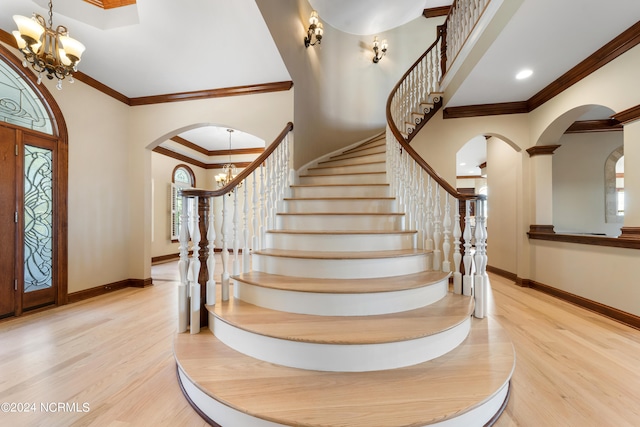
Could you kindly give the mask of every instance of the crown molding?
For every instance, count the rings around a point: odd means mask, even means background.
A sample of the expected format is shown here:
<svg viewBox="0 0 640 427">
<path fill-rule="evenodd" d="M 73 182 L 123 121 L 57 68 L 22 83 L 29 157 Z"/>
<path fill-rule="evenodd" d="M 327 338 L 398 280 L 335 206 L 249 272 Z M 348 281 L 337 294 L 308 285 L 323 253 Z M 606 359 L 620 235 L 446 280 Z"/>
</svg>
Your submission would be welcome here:
<svg viewBox="0 0 640 427">
<path fill-rule="evenodd" d="M 602 120 L 597 120 L 577 121 L 572 124 L 565 132 L 565 134 L 580 133 L 602 132 L 621 131 L 623 130 L 623 126 L 618 120 L 612 119 L 604 119 Z"/>
<path fill-rule="evenodd" d="M 284 91 L 289 91 L 293 86 L 293 81 L 287 81 L 240 86 L 169 94 L 130 98 L 120 93 L 106 85 L 85 74 L 81 70 L 73 73 L 74 79 L 81 81 L 91 87 L 129 106 L 137 106 L 173 102 L 188 101 L 192 100 L 257 94 Z M 15 49 L 17 49 L 16 41 L 12 34 L 0 29 L 0 41 L 9 45 Z"/>
<path fill-rule="evenodd" d="M 462 118 L 520 113 L 528 113 L 545 103 L 565 90 L 636 46 L 640 43 L 640 21 L 639 21 L 574 67 L 526 101 L 453 107 L 444 108 L 443 115 L 444 119 L 457 118 Z M 623 122 L 614 116 L 618 121 Z"/>
<path fill-rule="evenodd" d="M 173 136 L 170 140 L 204 155 L 211 156 L 234 155 L 261 154 L 265 151 L 263 147 L 248 148 L 244 148 L 227 150 L 208 150 L 179 136 Z"/>
<path fill-rule="evenodd" d="M 451 6 L 440 6 L 442 7 L 425 8 L 423 11 L 423 16 L 426 18 L 431 18 L 443 16 L 447 16 L 448 15 L 451 8 Z"/>
<path fill-rule="evenodd" d="M 517 114 L 528 113 L 529 111 L 526 100 L 519 102 L 515 102 L 491 104 L 483 104 L 464 106 L 452 107 L 448 107 L 443 110 L 443 119 L 478 117 L 481 116 L 496 115 Z"/>
<path fill-rule="evenodd" d="M 170 94 L 130 98 L 130 106 L 136 106 L 193 100 L 215 98 L 266 93 L 290 90 L 293 86 L 293 81 L 281 81 L 283 82 L 267 83 L 205 90 Z"/>
<path fill-rule="evenodd" d="M 617 113 L 612 116 L 612 119 L 616 120 L 624 125 L 637 120 L 640 119 L 640 104 L 635 106 L 621 112 Z"/>
<path fill-rule="evenodd" d="M 228 164 L 228 162 L 222 163 L 207 163 L 197 160 L 185 155 L 181 154 L 160 146 L 158 146 L 151 151 L 175 159 L 193 166 L 199 167 L 206 170 L 217 169 L 222 169 L 224 165 Z M 251 162 L 244 161 L 242 162 L 232 162 L 237 168 L 242 169 L 247 167 Z"/>
<path fill-rule="evenodd" d="M 562 145 L 548 145 L 544 146 L 535 146 L 531 147 L 526 150 L 530 157 L 532 157 L 540 155 L 550 155 L 554 154 L 555 150 L 561 146 Z"/>
</svg>

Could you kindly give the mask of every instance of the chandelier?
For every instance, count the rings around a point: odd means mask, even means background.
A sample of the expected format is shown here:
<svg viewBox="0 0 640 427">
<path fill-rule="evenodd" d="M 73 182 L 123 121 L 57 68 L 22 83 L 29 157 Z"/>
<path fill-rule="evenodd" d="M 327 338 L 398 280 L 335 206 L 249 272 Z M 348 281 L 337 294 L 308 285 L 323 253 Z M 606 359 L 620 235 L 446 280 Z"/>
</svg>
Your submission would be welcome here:
<svg viewBox="0 0 640 427">
<path fill-rule="evenodd" d="M 34 13 L 31 19 L 20 15 L 14 15 L 13 18 L 18 27 L 18 31 L 13 31 L 19 50 L 24 54 L 23 64 L 26 68 L 28 62 L 38 74 L 38 85 L 41 81 L 43 72 L 47 72 L 46 77 L 51 80 L 57 77 L 58 81 L 56 88 L 62 89 L 62 80 L 69 76 L 69 82 L 73 83 L 72 73 L 77 71 L 77 65 L 85 48 L 83 44 L 69 36 L 68 29 L 60 24 L 54 31 L 52 20 L 52 1 L 49 0 L 49 17 L 48 24 L 41 15 Z"/>
<path fill-rule="evenodd" d="M 221 188 L 229 184 L 237 175 L 237 170 L 236 166 L 232 163 L 231 158 L 231 137 L 234 130 L 232 129 L 226 129 L 229 134 L 229 162 L 223 166 L 223 172 L 216 175 L 215 180 L 219 188 Z M 238 187 L 242 186 L 240 184 Z"/>
</svg>

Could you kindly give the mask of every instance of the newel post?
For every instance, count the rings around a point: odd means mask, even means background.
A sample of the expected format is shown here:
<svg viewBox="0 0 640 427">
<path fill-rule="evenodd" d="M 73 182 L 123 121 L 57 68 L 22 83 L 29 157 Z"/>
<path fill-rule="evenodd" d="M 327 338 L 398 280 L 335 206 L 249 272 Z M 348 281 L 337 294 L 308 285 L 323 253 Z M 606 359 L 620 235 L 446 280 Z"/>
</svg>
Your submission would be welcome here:
<svg viewBox="0 0 640 427">
<path fill-rule="evenodd" d="M 207 284 L 210 278 L 208 269 L 209 265 L 208 261 L 209 257 L 209 235 L 208 231 L 210 223 L 209 216 L 211 213 L 211 198 L 202 196 L 197 198 L 198 202 L 198 212 L 199 220 L 197 225 L 199 230 L 200 238 L 199 246 L 193 249 L 198 251 L 198 258 L 200 263 L 197 280 L 199 284 L 200 296 L 200 326 L 204 327 L 208 325 L 208 312 L 205 307 L 207 300 Z"/>
<path fill-rule="evenodd" d="M 441 76 L 445 76 L 447 69 L 447 52 L 446 54 L 447 48 L 447 20 L 443 24 L 437 27 L 437 30 L 440 36 L 441 40 L 440 56 L 440 60 Z"/>
</svg>

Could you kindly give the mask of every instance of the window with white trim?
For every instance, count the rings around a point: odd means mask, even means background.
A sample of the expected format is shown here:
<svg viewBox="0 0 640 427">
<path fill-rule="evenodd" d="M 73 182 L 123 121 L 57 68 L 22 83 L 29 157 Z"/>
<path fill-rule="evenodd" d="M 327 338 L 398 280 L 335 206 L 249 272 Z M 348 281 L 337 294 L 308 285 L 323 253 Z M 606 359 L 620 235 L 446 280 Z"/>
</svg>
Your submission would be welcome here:
<svg viewBox="0 0 640 427">
<path fill-rule="evenodd" d="M 180 227 L 180 219 L 182 208 L 182 201 L 181 190 L 184 189 L 195 188 L 195 176 L 192 170 L 187 165 L 178 165 L 173 172 L 171 187 L 170 202 L 170 213 L 171 217 L 170 224 L 170 238 L 175 241 L 179 239 Z"/>
</svg>

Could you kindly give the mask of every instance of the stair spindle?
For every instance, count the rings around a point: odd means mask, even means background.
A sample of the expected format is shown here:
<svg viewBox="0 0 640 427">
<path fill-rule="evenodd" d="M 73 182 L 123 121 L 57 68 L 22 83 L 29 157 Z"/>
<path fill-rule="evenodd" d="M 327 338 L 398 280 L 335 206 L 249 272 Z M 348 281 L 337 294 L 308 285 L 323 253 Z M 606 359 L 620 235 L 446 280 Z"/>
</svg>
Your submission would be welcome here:
<svg viewBox="0 0 640 427">
<path fill-rule="evenodd" d="M 214 198 L 212 196 L 209 200 L 208 229 L 207 228 L 208 251 L 207 265 L 208 273 L 208 280 L 206 286 L 206 305 L 215 305 L 216 301 L 216 284 L 214 274 L 216 261 L 214 256 L 215 250 L 215 240 L 216 236 L 215 227 L 215 215 L 213 207 Z"/>
<path fill-rule="evenodd" d="M 453 230 L 454 245 L 453 260 L 454 264 L 453 283 L 453 292 L 457 294 L 462 294 L 462 275 L 460 271 L 462 258 L 461 249 L 461 240 L 462 232 L 460 224 L 460 200 L 456 200 L 454 222 L 454 232 Z"/>
<path fill-rule="evenodd" d="M 190 295 L 191 302 L 190 311 L 190 334 L 198 334 L 200 330 L 200 285 L 198 281 L 201 267 L 199 258 L 201 234 L 200 233 L 200 217 L 198 209 L 194 208 L 192 211 L 192 219 L 191 223 L 193 224 L 192 238 L 193 244 L 193 253 L 190 262 L 190 272 L 191 276 Z M 198 197 L 194 199 L 196 208 L 198 205 Z"/>
<path fill-rule="evenodd" d="M 248 179 L 245 179 L 243 183 L 244 190 L 243 211 L 243 234 L 242 263 L 242 271 L 247 274 L 250 270 L 250 252 L 249 247 L 250 241 L 249 218 L 249 212 L 248 191 L 249 193 L 248 184 Z"/>
<path fill-rule="evenodd" d="M 227 195 L 221 197 L 223 205 L 222 208 L 221 235 L 222 233 L 222 249 L 221 253 L 222 263 L 221 290 L 222 288 L 222 301 L 229 301 L 229 286 L 230 276 L 228 270 L 229 253 L 228 246 L 227 215 L 228 215 L 227 208 Z"/>
<path fill-rule="evenodd" d="M 178 286 L 178 332 L 186 332 L 189 321 L 189 311 L 190 313 L 188 293 L 189 294 L 188 272 L 189 260 L 188 251 L 189 253 L 188 242 L 189 237 L 188 230 L 188 197 L 181 196 L 181 203 L 180 225 L 179 238 L 180 245 L 179 247 L 180 259 L 178 263 L 178 267 L 180 278 L 180 283 Z"/>
</svg>

